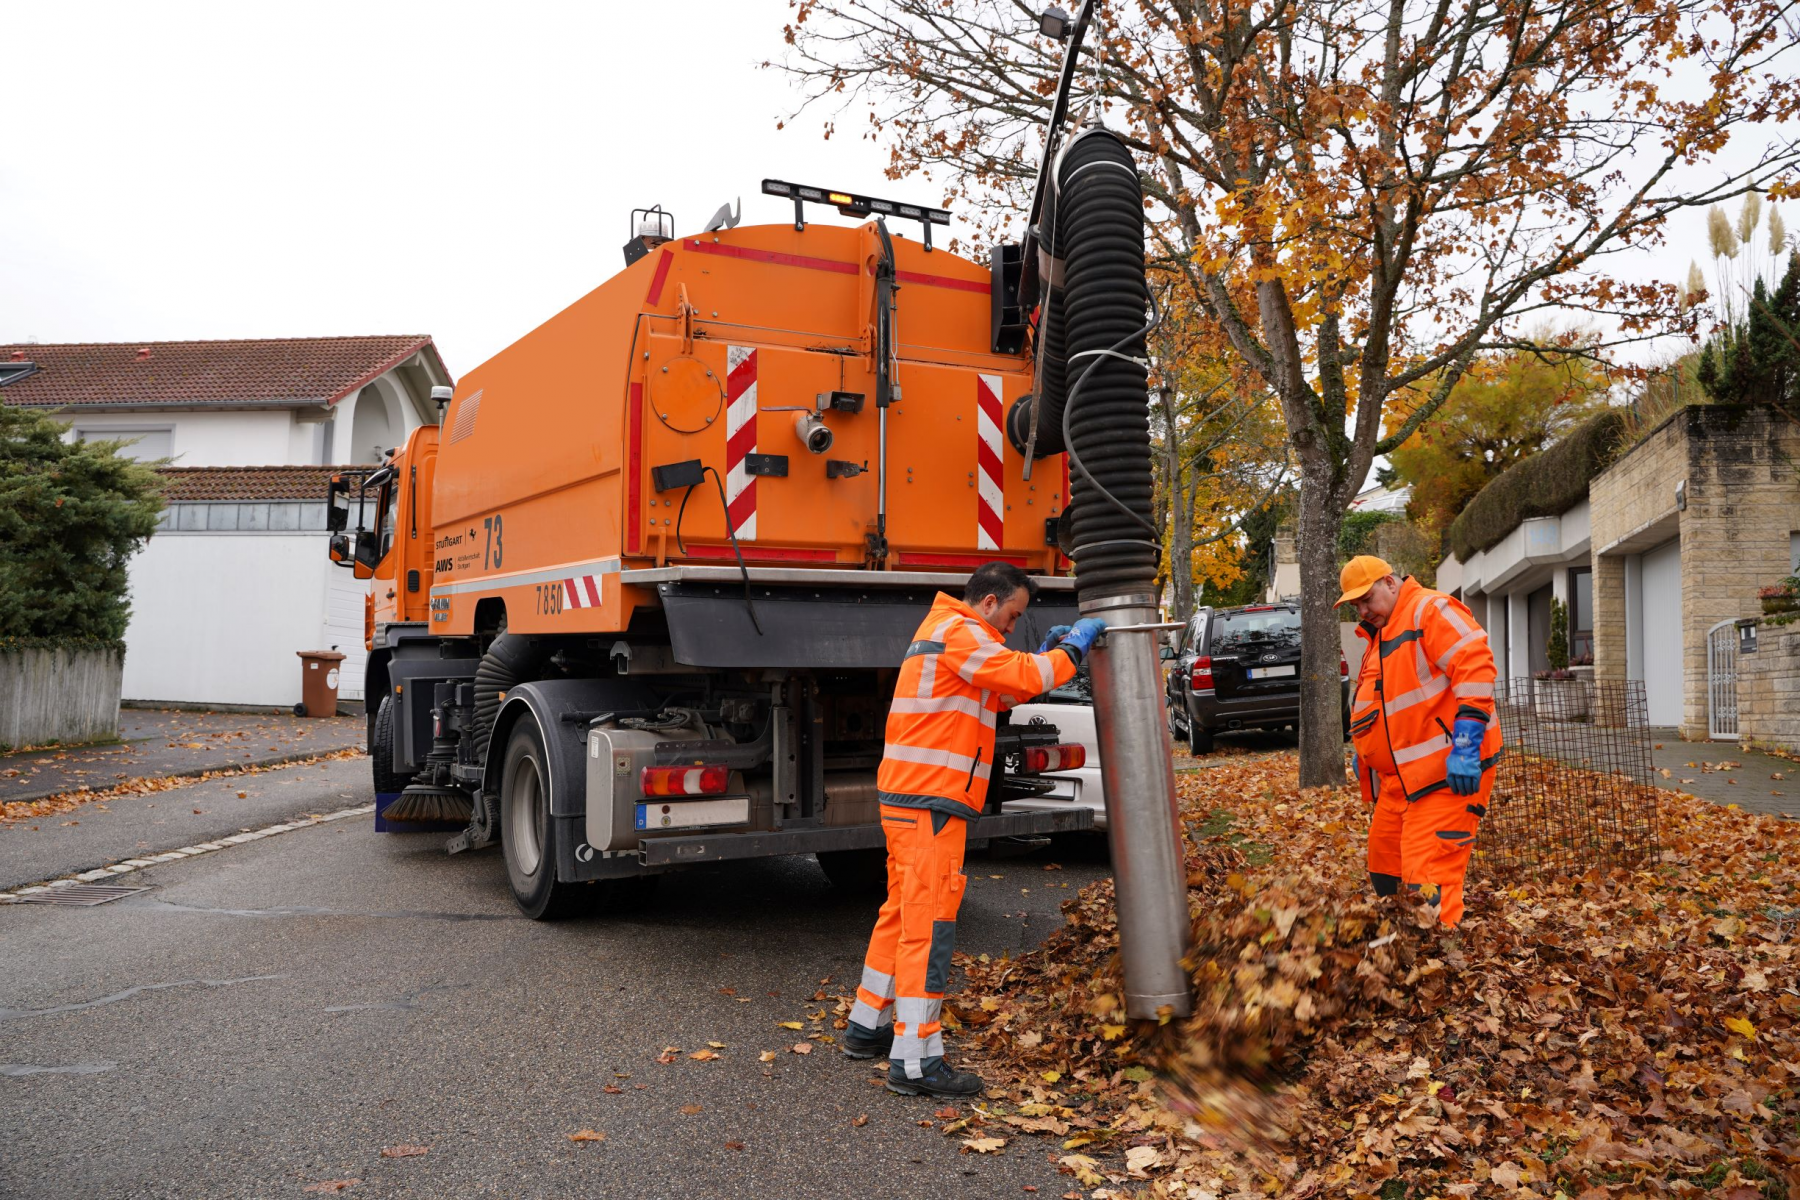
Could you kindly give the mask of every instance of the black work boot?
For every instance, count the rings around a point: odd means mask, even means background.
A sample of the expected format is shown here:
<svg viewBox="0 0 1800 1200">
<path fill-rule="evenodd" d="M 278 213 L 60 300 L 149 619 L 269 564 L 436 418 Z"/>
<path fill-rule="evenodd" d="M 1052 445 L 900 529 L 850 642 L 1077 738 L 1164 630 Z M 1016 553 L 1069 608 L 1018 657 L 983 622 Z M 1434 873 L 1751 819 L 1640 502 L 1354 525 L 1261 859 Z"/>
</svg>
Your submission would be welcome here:
<svg viewBox="0 0 1800 1200">
<path fill-rule="evenodd" d="M 887 1081 L 887 1089 L 897 1094 L 913 1096 L 921 1095 L 951 1099 L 964 1099 L 981 1094 L 984 1084 L 980 1077 L 973 1072 L 954 1070 L 942 1057 L 925 1060 L 921 1077 L 913 1078 L 906 1074 L 902 1063 L 896 1061 L 891 1064 Z"/>
<path fill-rule="evenodd" d="M 891 1022 L 873 1030 L 851 1021 L 842 1043 L 842 1051 L 846 1056 L 859 1060 L 888 1056 L 894 1039 L 894 1027 Z"/>
</svg>

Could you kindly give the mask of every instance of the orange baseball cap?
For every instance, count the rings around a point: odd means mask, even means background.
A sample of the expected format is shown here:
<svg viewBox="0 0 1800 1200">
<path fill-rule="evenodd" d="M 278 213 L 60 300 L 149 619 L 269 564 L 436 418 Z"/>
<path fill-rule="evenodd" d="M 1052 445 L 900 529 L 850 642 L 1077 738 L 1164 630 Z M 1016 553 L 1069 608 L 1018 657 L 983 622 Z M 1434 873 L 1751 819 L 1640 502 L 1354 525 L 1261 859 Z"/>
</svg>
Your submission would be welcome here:
<svg viewBox="0 0 1800 1200">
<path fill-rule="evenodd" d="M 1342 606 L 1364 595 L 1375 582 L 1393 573 L 1391 565 L 1382 558 L 1371 555 L 1360 555 L 1353 558 L 1345 565 L 1340 574 L 1340 584 L 1343 591 L 1335 603 Z"/>
</svg>

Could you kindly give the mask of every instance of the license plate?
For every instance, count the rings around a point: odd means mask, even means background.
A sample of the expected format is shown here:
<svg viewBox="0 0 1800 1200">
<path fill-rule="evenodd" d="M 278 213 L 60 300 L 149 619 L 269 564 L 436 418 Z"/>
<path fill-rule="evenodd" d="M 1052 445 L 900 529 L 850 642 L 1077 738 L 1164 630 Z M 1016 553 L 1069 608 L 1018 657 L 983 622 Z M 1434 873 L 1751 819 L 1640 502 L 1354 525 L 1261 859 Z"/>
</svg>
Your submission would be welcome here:
<svg viewBox="0 0 1800 1200">
<path fill-rule="evenodd" d="M 1292 665 L 1251 668 L 1247 672 L 1250 679 L 1262 679 L 1280 677 L 1290 677 L 1296 675 L 1296 668 Z"/>
<path fill-rule="evenodd" d="M 728 797 L 715 799 L 692 801 L 660 801 L 641 803 L 636 806 L 636 830 L 690 828 L 743 823 L 748 821 L 749 797 Z"/>
</svg>

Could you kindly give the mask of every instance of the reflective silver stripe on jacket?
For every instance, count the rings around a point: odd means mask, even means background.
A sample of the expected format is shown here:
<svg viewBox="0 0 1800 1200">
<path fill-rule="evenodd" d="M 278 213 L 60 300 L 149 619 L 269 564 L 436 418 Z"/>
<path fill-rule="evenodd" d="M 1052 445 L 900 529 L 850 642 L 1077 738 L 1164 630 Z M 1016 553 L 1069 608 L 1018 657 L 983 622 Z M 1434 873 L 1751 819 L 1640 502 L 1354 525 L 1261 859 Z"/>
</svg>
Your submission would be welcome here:
<svg viewBox="0 0 1800 1200">
<path fill-rule="evenodd" d="M 1454 698 L 1483 698 L 1492 699 L 1494 695 L 1494 684 L 1490 682 L 1467 682 L 1455 684 L 1452 689 Z"/>
<path fill-rule="evenodd" d="M 1464 635 L 1441 655 L 1437 661 L 1439 667 L 1447 670 L 1450 660 L 1465 646 L 1478 640 L 1485 640 L 1487 635 L 1485 630 L 1477 629 Z"/>
<path fill-rule="evenodd" d="M 996 724 L 996 716 L 994 712 L 976 701 L 963 696 L 944 696 L 927 698 L 911 698 L 897 697 L 892 701 L 890 711 L 896 713 L 927 715 L 955 711 L 980 720 L 985 727 L 993 728 Z"/>
<path fill-rule="evenodd" d="M 1432 699 L 1440 695 L 1450 686 L 1448 677 L 1433 673 L 1427 677 L 1427 681 L 1419 687 L 1395 697 L 1387 706 L 1387 711 L 1390 716 L 1415 705 Z"/>
<path fill-rule="evenodd" d="M 899 743 L 887 742 L 884 747 L 884 756 L 898 761 L 949 768 L 961 772 L 973 772 L 974 778 L 986 780 L 991 763 L 984 759 L 978 763 L 973 757 L 954 753 L 941 749 L 911 746 Z"/>
<path fill-rule="evenodd" d="M 1451 739 L 1439 733 L 1417 744 L 1396 749 L 1393 754 L 1393 759 L 1396 765 L 1402 765 L 1429 757 L 1436 753 L 1445 752 L 1451 749 Z"/>
</svg>

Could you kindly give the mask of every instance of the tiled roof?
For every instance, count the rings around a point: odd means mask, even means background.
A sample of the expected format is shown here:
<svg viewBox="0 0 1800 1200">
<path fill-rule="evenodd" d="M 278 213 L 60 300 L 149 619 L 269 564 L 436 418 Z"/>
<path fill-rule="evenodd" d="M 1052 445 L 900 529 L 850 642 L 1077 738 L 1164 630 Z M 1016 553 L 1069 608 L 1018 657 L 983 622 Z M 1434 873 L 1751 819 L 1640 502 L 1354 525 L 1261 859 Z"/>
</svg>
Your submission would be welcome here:
<svg viewBox="0 0 1800 1200">
<path fill-rule="evenodd" d="M 170 483 L 164 498 L 171 502 L 222 502 L 302 500 L 324 502 L 330 478 L 334 473 L 356 469 L 342 466 L 268 466 L 264 467 L 162 467 L 157 470 Z"/>
<path fill-rule="evenodd" d="M 403 335 L 131 343 L 0 345 L 0 362 L 32 362 L 37 370 L 0 391 L 5 403 L 31 407 L 230 406 L 234 404 L 320 404 L 336 402 L 422 350 L 442 373 L 442 363 L 428 335 Z"/>
</svg>

